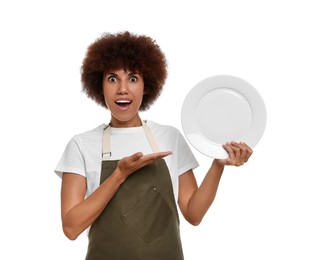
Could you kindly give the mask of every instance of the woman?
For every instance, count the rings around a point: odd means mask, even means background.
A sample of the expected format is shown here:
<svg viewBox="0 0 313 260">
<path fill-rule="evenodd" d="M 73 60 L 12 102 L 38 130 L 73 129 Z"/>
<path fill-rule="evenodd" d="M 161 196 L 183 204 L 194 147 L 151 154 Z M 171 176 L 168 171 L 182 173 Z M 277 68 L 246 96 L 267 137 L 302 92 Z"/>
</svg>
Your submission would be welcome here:
<svg viewBox="0 0 313 260">
<path fill-rule="evenodd" d="M 105 34 L 90 45 L 83 62 L 81 76 L 83 89 L 89 97 L 110 111 L 111 117 L 108 124 L 104 124 L 94 129 L 75 136 L 70 140 L 55 171 L 62 177 L 61 202 L 62 225 L 65 235 L 72 240 L 76 239 L 84 230 L 88 230 L 89 242 L 86 260 L 107 259 L 159 259 L 183 259 L 183 252 L 180 237 L 177 204 L 186 220 L 193 225 L 198 225 L 213 202 L 223 170 L 225 165 L 241 165 L 248 161 L 253 151 L 244 143 L 229 142 L 223 146 L 230 156 L 222 160 L 215 159 L 200 186 L 198 187 L 192 170 L 199 165 L 183 137 L 177 129 L 141 119 L 139 112 L 148 109 L 160 94 L 167 76 L 166 59 L 156 42 L 147 36 L 123 32 L 115 34 Z"/>
</svg>

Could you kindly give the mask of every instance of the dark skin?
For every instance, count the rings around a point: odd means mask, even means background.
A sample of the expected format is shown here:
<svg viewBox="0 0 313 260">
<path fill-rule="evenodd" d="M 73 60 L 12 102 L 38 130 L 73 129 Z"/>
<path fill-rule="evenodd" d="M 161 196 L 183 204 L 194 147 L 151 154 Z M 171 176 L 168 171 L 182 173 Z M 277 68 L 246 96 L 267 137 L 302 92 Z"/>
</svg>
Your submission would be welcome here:
<svg viewBox="0 0 313 260">
<path fill-rule="evenodd" d="M 62 180 L 61 201 L 61 209 L 63 229 L 65 234 L 69 239 L 74 240 L 86 229 L 93 223 L 105 208 L 120 186 L 128 177 L 139 169 L 171 154 L 170 150 L 161 152 L 144 155 L 140 152 L 121 159 L 111 176 L 104 181 L 89 197 L 85 198 L 87 186 L 86 178 L 80 175 L 73 173 L 64 173 Z M 201 221 L 214 200 L 224 168 L 226 165 L 240 166 L 247 162 L 252 154 L 252 149 L 245 143 L 230 142 L 223 145 L 229 156 L 227 159 L 214 159 L 199 188 L 193 172 L 191 169 L 179 176 L 179 185 L 178 204 L 181 211 L 186 220 L 194 225 L 198 225 Z M 107 105 L 111 113 L 111 125 L 114 127 L 130 127 L 141 126 L 141 120 L 138 112 L 144 93 L 144 84 L 142 74 L 121 69 L 107 73 L 103 78 L 103 91 Z"/>
</svg>

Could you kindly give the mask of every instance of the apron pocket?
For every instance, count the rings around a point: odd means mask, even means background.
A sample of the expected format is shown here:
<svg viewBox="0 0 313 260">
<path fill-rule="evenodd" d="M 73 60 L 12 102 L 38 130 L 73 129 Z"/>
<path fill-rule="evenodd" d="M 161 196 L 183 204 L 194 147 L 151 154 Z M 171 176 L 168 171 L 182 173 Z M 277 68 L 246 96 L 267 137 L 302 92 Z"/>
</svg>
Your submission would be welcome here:
<svg viewBox="0 0 313 260">
<path fill-rule="evenodd" d="M 157 188 L 154 187 L 147 195 L 135 204 L 135 206 L 125 212 L 123 216 L 125 222 L 129 224 L 132 229 L 145 241 L 148 243 L 152 242 L 165 234 L 168 225 L 172 216 L 172 212 L 170 208 L 159 192 Z"/>
</svg>

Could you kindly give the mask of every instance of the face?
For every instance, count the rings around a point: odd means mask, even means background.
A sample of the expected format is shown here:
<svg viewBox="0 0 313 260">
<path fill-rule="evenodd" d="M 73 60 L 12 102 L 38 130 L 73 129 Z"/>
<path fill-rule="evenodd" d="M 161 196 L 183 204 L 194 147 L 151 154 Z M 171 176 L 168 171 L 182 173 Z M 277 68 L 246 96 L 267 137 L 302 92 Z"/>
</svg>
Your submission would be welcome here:
<svg viewBox="0 0 313 260">
<path fill-rule="evenodd" d="M 141 125 L 141 121 L 138 112 L 143 99 L 144 91 L 144 84 L 143 77 L 138 73 L 137 73 L 122 69 L 104 74 L 102 87 L 107 107 L 108 107 L 111 113 L 111 125 L 114 127 L 132 127 Z"/>
</svg>

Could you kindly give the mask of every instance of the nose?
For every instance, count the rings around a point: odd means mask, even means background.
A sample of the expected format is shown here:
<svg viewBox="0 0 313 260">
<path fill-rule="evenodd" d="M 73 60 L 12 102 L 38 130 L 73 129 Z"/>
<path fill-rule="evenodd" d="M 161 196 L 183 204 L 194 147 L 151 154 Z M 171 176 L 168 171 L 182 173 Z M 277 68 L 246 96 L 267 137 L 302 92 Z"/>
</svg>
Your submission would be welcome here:
<svg viewBox="0 0 313 260">
<path fill-rule="evenodd" d="M 128 81 L 126 80 L 121 80 L 119 84 L 118 90 L 118 94 L 127 94 L 128 92 Z"/>
</svg>

